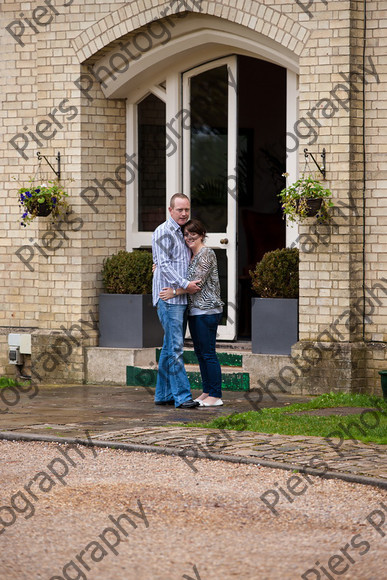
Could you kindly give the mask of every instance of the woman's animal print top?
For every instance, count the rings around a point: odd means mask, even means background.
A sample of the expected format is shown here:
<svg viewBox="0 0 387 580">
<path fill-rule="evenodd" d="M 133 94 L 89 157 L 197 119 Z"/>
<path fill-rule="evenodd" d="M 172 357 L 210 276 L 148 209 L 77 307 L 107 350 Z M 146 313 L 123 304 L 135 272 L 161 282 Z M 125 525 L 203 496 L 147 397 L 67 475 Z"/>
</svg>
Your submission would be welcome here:
<svg viewBox="0 0 387 580">
<path fill-rule="evenodd" d="M 200 285 L 201 291 L 188 296 L 189 308 L 197 308 L 205 310 L 222 307 L 224 304 L 220 297 L 220 288 L 217 261 L 215 253 L 211 248 L 203 247 L 192 260 L 189 265 L 188 272 L 188 280 L 194 280 L 201 279 Z"/>
</svg>

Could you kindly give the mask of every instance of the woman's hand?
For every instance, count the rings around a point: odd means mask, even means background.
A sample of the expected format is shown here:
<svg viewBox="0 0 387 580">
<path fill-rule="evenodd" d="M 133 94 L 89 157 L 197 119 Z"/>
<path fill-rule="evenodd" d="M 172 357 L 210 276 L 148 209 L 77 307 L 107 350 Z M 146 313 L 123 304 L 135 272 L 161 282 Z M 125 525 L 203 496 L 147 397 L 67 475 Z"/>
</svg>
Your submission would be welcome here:
<svg viewBox="0 0 387 580">
<path fill-rule="evenodd" d="M 174 297 L 173 289 L 169 287 L 165 287 L 167 288 L 163 288 L 161 292 L 159 293 L 159 297 L 164 301 Z"/>
<path fill-rule="evenodd" d="M 189 282 L 189 283 L 186 289 L 187 293 L 191 295 L 201 291 L 201 280 L 199 279 Z"/>
<path fill-rule="evenodd" d="M 155 263 L 153 263 L 152 266 L 152 275 L 155 271 L 156 267 L 157 267 Z"/>
</svg>

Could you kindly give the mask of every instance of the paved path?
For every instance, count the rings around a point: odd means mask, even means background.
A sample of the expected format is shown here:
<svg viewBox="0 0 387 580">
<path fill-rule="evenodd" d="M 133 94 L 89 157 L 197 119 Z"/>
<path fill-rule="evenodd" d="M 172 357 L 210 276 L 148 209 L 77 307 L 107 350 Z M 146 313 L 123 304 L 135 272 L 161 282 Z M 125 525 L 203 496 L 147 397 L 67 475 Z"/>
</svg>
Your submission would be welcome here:
<svg viewBox="0 0 387 580">
<path fill-rule="evenodd" d="M 198 455 L 218 453 L 267 461 L 291 464 L 295 467 L 307 467 L 365 476 L 385 480 L 387 486 L 387 455 L 385 446 L 371 443 L 354 442 L 350 440 L 341 441 L 333 438 L 331 446 L 322 437 L 290 436 L 240 431 L 178 427 L 136 427 L 131 429 L 104 433 L 91 438 L 106 441 L 168 447 L 183 450 L 188 463 L 195 460 Z"/>
<path fill-rule="evenodd" d="M 279 394 L 257 398 L 257 393 L 252 392 L 246 397 L 243 393 L 233 392 L 224 393 L 225 406 L 212 409 L 184 411 L 170 407 L 158 407 L 153 404 L 153 389 L 112 386 L 70 386 L 42 387 L 34 393 L 21 392 L 18 400 L 4 389 L 0 409 L 0 433 L 19 433 L 84 438 L 87 430 L 95 440 L 162 447 L 184 454 L 187 459 L 217 454 L 246 458 L 274 467 L 274 462 L 279 466 L 286 464 L 288 469 L 306 467 L 363 477 L 373 478 L 387 483 L 387 456 L 385 446 L 335 439 L 330 446 L 323 438 L 298 436 L 272 435 L 242 431 L 225 431 L 180 427 L 175 423 L 198 422 L 208 419 L 265 407 L 281 407 L 297 402 L 305 402 L 311 398 Z"/>
</svg>

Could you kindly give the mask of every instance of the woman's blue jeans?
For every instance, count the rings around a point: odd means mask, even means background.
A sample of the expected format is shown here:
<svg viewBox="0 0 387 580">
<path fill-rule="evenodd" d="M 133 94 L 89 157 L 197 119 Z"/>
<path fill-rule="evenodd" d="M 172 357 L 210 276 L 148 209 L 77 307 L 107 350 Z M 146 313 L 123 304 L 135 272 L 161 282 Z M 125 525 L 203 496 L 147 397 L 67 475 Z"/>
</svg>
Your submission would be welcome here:
<svg viewBox="0 0 387 580">
<path fill-rule="evenodd" d="M 186 324 L 187 305 L 171 304 L 159 298 L 157 305 L 157 312 L 164 331 L 164 339 L 159 361 L 155 395 L 155 401 L 166 401 L 174 399 L 176 407 L 192 399 L 192 395 L 188 378 L 185 370 L 183 358 L 184 335 Z"/>
<path fill-rule="evenodd" d="M 221 398 L 222 394 L 221 389 L 221 368 L 216 353 L 216 337 L 218 325 L 221 319 L 222 314 L 205 315 L 189 316 L 188 321 L 190 331 L 193 342 L 196 355 L 198 359 L 202 378 L 202 382 L 203 392 L 208 393 L 211 397 Z"/>
</svg>

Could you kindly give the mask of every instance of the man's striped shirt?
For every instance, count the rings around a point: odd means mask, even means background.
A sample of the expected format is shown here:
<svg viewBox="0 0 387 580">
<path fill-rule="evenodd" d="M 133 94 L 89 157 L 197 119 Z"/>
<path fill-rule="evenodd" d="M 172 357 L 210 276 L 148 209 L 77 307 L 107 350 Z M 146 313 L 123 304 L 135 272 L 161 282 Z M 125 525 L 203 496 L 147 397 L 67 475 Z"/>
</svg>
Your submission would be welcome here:
<svg viewBox="0 0 387 580">
<path fill-rule="evenodd" d="M 170 216 L 167 221 L 158 226 L 152 237 L 152 244 L 153 260 L 156 265 L 156 269 L 153 278 L 153 304 L 156 305 L 159 299 L 159 294 L 163 287 L 182 288 L 186 289 L 189 283 L 187 279 L 187 272 L 191 254 L 190 250 L 185 243 L 181 227 Z M 175 304 L 187 304 L 187 295 L 183 294 L 168 300 L 168 303 Z"/>
</svg>

